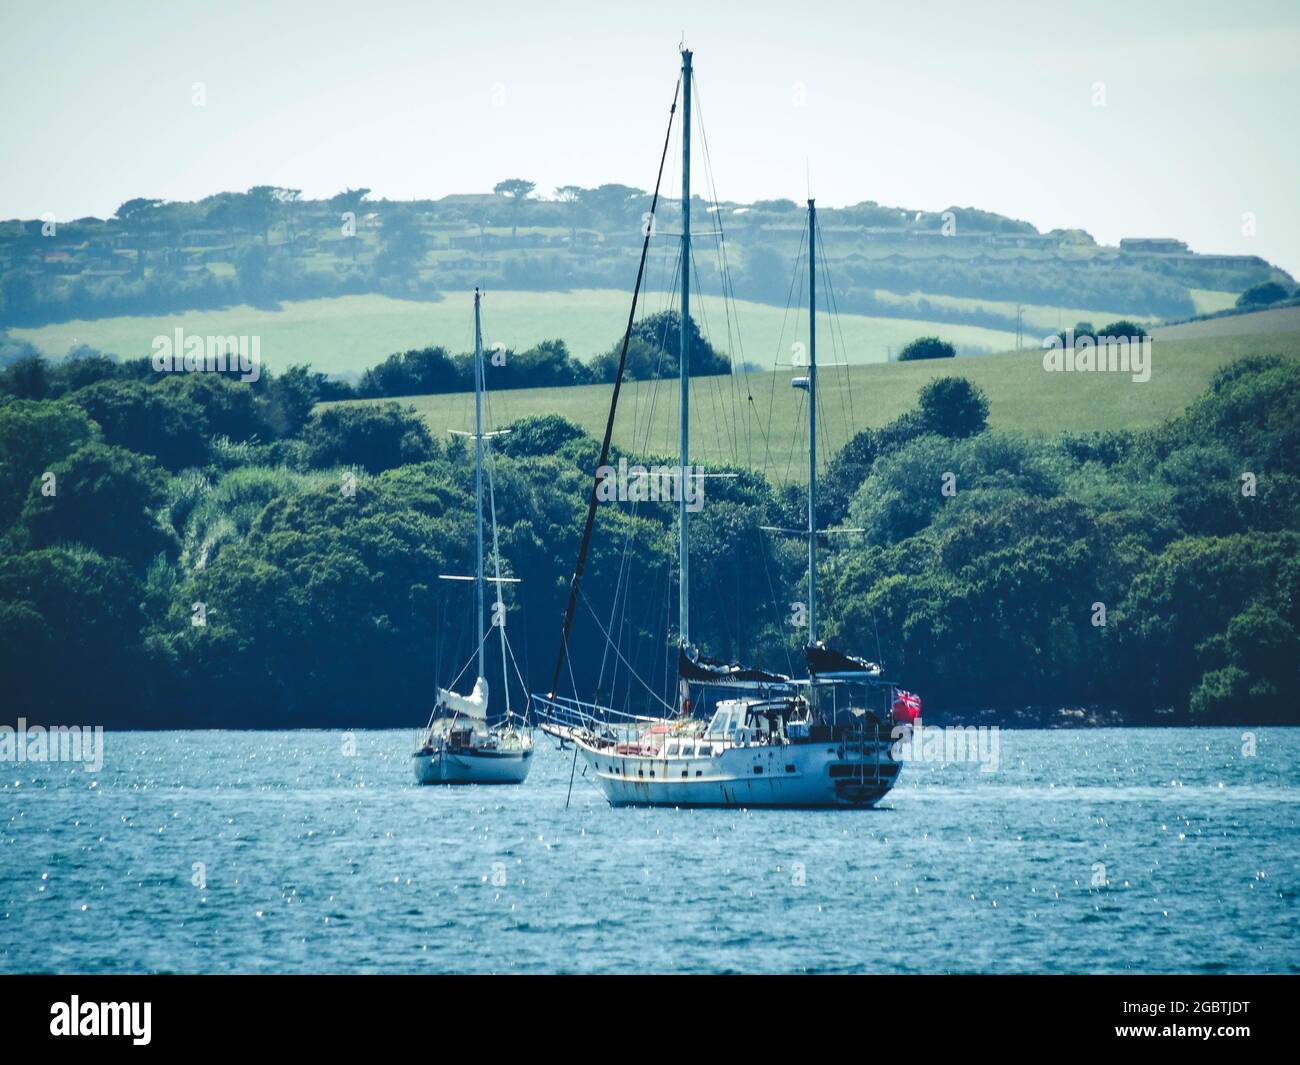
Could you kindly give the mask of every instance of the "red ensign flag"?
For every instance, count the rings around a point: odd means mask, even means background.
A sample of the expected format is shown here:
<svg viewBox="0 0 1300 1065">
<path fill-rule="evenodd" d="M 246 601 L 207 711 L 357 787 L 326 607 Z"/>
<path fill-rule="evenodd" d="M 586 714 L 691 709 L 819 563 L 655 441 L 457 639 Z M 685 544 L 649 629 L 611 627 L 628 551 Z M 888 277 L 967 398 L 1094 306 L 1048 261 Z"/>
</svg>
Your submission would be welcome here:
<svg viewBox="0 0 1300 1065">
<path fill-rule="evenodd" d="M 921 716 L 921 699 L 918 695 L 902 690 L 897 690 L 895 700 L 892 705 L 892 711 L 895 722 L 911 724 Z"/>
</svg>

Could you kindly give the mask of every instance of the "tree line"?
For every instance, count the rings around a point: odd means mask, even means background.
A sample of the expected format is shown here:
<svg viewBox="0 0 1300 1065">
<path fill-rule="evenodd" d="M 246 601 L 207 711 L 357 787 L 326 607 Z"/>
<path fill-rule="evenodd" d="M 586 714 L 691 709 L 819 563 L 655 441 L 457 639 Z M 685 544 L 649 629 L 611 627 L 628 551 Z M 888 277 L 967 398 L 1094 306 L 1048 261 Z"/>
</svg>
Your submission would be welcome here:
<svg viewBox="0 0 1300 1065">
<path fill-rule="evenodd" d="M 628 285 L 625 248 L 637 242 L 649 198 L 643 189 L 611 182 L 592 188 L 565 184 L 543 199 L 528 179 L 510 178 L 495 184 L 492 194 L 410 202 L 370 201 L 367 188 L 347 189 L 325 200 L 304 200 L 297 189 L 267 185 L 214 195 L 192 203 L 136 197 L 121 204 L 110 219 L 30 220 L 0 223 L 0 324 L 28 326 L 77 318 L 160 313 L 374 292 L 429 300 L 487 277 L 498 287 L 545 291 Z M 848 312 L 1013 329 L 1015 320 L 996 307 L 957 308 L 926 300 L 918 308 L 880 297 L 877 290 L 1091 307 L 1113 307 L 1175 319 L 1195 313 L 1188 287 L 1236 291 L 1291 279 L 1262 260 L 1095 256 L 1093 239 L 1080 231 L 1040 233 L 1027 223 L 967 207 L 920 213 L 868 202 L 821 212 L 823 225 L 847 255 L 835 264 L 836 300 Z M 701 199 L 699 209 L 739 249 L 733 291 L 742 298 L 782 305 L 788 297 L 789 263 L 799 231 L 800 209 L 790 201 L 711 205 Z M 728 281 L 707 257 L 699 263 L 701 292 L 722 293 Z M 957 226 L 951 242 L 975 241 L 976 255 L 951 252 L 938 237 L 951 216 Z M 1011 255 L 997 240 L 1029 242 Z M 1058 255 L 1061 246 L 1089 249 L 1086 255 Z M 666 202 L 660 212 L 670 225 L 675 205 Z"/>
<path fill-rule="evenodd" d="M 116 377 L 90 358 L 47 368 L 43 394 L 33 394 L 31 374 L 0 376 L 0 658 L 11 717 L 167 727 L 408 725 L 425 719 L 432 695 L 473 651 L 467 586 L 438 575 L 472 572 L 473 462 L 462 441 L 438 442 L 413 410 L 396 403 L 318 407 L 322 377 L 301 366 L 246 384 L 214 373 Z M 1290 360 L 1255 357 L 1227 366 L 1187 411 L 1152 430 L 1032 439 L 988 428 L 988 399 L 962 377 L 940 377 L 923 388 L 914 409 L 884 427 L 862 431 L 829 461 L 823 479 L 822 522 L 863 530 L 829 544 L 823 553 L 824 633 L 835 646 L 882 660 L 889 674 L 926 697 L 927 715 L 984 707 L 1006 722 L 1023 706 L 1110 706 L 1141 722 L 1297 722 L 1300 543 L 1296 465 L 1300 443 L 1300 367 Z M 796 670 L 802 638 L 789 607 L 806 596 L 803 548 L 763 530 L 801 524 L 802 492 L 740 468 L 712 481 L 692 535 L 693 635 L 706 653 Z M 546 688 L 599 442 L 560 417 L 525 418 L 493 447 L 492 484 L 504 574 L 523 578 L 506 591 L 508 624 L 530 687 Z M 610 504 L 599 508 L 579 639 L 603 646 L 595 619 L 622 616 L 620 647 L 640 676 L 662 677 L 671 660 L 664 623 L 675 597 L 674 507 Z M 598 654 L 571 660 L 584 697 L 603 684 Z"/>
</svg>

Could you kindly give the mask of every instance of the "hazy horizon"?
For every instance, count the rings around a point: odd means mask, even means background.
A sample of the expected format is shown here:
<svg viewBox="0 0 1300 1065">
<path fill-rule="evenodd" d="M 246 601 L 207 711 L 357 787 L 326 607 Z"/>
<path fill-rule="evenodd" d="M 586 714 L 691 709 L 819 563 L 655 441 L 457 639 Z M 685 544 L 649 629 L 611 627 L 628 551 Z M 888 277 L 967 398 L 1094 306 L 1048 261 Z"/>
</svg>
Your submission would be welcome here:
<svg viewBox="0 0 1300 1065">
<path fill-rule="evenodd" d="M 162 8 L 129 0 L 103 9 L 59 0 L 5 5 L 0 84 L 10 105 L 0 119 L 0 144 L 11 164 L 0 183 L 0 217 L 106 217 L 135 195 L 185 201 L 265 183 L 301 188 L 308 199 L 366 185 L 374 198 L 418 199 L 489 190 L 501 178 L 526 177 L 548 197 L 559 184 L 652 184 L 682 36 L 696 54 L 697 83 L 719 199 L 803 199 L 810 189 L 826 207 L 868 201 L 917 209 L 975 207 L 1030 221 L 1040 229 L 1083 228 L 1108 245 L 1125 236 L 1177 236 L 1199 252 L 1259 255 L 1300 275 L 1300 216 L 1293 192 L 1300 150 L 1284 121 L 1300 89 L 1300 8 L 1278 0 L 1223 10 L 1220 5 L 1155 3 L 1140 10 L 1109 0 L 1035 19 L 1034 10 L 1005 0 L 985 5 L 979 24 L 955 18 L 967 6 L 940 4 L 905 9 L 833 2 L 797 12 L 765 2 L 727 16 L 676 3 L 657 4 L 654 17 L 585 4 L 541 8 L 508 0 L 488 8 L 408 2 L 281 4 L 268 11 L 243 0 L 221 6 L 186 0 Z M 1255 215 L 1256 235 L 1242 233 L 1245 213 Z"/>
</svg>

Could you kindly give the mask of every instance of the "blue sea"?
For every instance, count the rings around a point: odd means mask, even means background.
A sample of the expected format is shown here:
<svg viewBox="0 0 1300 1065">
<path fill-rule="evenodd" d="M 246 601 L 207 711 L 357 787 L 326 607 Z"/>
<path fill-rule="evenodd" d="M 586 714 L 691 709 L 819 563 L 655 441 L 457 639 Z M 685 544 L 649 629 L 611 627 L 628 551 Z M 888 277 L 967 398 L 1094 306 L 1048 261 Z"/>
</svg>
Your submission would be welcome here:
<svg viewBox="0 0 1300 1065">
<path fill-rule="evenodd" d="M 897 788 L 873 811 L 611 809 L 578 767 L 566 809 L 573 759 L 540 733 L 531 778 L 520 788 L 417 787 L 412 781 L 409 731 L 106 733 L 104 766 L 95 774 L 76 764 L 0 762 L 0 972 L 311 972 L 346 973 L 545 972 L 980 972 L 1300 972 L 1300 729 L 1002 731 L 997 772 L 973 764 L 909 763 Z"/>
</svg>

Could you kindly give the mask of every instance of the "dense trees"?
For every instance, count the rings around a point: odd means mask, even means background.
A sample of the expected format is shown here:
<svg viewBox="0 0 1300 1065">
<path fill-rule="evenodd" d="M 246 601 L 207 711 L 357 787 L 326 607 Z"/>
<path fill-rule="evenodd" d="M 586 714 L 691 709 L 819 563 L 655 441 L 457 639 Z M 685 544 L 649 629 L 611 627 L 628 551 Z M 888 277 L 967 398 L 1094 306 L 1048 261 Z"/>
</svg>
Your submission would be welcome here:
<svg viewBox="0 0 1300 1065">
<path fill-rule="evenodd" d="M 417 414 L 393 402 L 312 408 L 323 383 L 304 366 L 247 385 L 209 375 L 135 376 L 136 368 L 89 359 L 75 373 L 35 366 L 60 399 L 0 394 L 0 653 L 12 707 L 32 719 L 65 717 L 89 704 L 106 724 L 396 724 L 421 720 L 433 690 L 474 651 L 468 584 L 438 579 L 472 570 L 472 466 L 462 442 L 439 446 Z M 1171 722 L 1296 721 L 1300 614 L 1300 366 L 1279 358 L 1250 358 L 1226 367 L 1187 411 L 1154 430 L 1032 440 L 988 429 L 988 399 L 960 377 L 938 377 L 921 390 L 916 407 L 886 426 L 861 432 L 831 462 L 823 481 L 821 522 L 862 530 L 826 541 L 822 553 L 822 630 L 837 646 L 882 658 L 890 674 L 926 696 L 928 712 L 991 706 L 1004 717 L 1025 705 L 1107 704 L 1139 718 L 1167 708 Z M 598 444 L 577 426 L 553 415 L 522 420 L 489 448 L 503 572 L 524 578 L 504 591 L 511 637 L 533 688 L 547 686 Z M 790 621 L 790 605 L 805 596 L 803 544 L 765 531 L 802 507 L 798 486 L 779 491 L 746 469 L 712 480 L 693 527 L 693 635 L 706 651 L 796 670 L 802 631 Z M 622 660 L 575 657 L 573 681 L 626 700 L 631 675 L 671 684 L 673 648 L 663 638 L 676 601 L 674 505 L 621 502 L 600 507 L 574 641 L 603 648 L 603 626 L 618 619 Z M 565 352 L 547 348 L 536 357 L 563 368 Z"/>
<path fill-rule="evenodd" d="M 676 310 L 667 310 L 639 319 L 635 324 L 630 338 L 624 374 L 626 379 L 635 380 L 678 376 L 681 317 Z M 701 333 L 697 319 L 692 314 L 688 319 L 688 357 L 691 376 L 709 376 L 730 373 L 730 360 L 725 354 L 719 353 Z M 617 374 L 622 342 L 620 337 L 609 350 L 593 359 L 590 370 L 593 378 L 600 381 L 613 381 Z"/>
<path fill-rule="evenodd" d="M 371 397 L 391 397 L 442 393 L 463 390 L 467 383 L 472 389 L 472 382 L 462 381 L 458 365 L 443 347 L 428 347 L 391 355 L 381 363 L 365 371 L 358 386 L 359 395 Z"/>
<path fill-rule="evenodd" d="M 177 722 L 175 711 L 147 699 L 152 680 L 142 639 L 146 618 L 141 608 L 141 584 L 124 561 L 106 557 L 82 546 L 64 546 L 0 556 L 0 673 L 5 680 L 5 721 L 10 723 L 19 715 L 35 721 L 66 723 L 141 724 Z"/>
<path fill-rule="evenodd" d="M 430 347 L 395 354 L 363 373 L 356 392 L 363 397 L 392 397 L 472 391 L 474 387 L 473 353 L 451 355 L 442 347 Z M 563 386 L 590 383 L 593 374 L 586 364 L 572 356 L 562 340 L 543 340 L 525 351 L 502 348 L 484 352 L 488 388 L 495 390 Z"/>
<path fill-rule="evenodd" d="M 1086 338 L 1096 342 L 1105 338 L 1120 339 L 1124 338 L 1139 339 L 1148 335 L 1144 327 L 1125 319 L 1109 323 L 1098 330 L 1091 322 L 1083 321 L 1077 322 L 1072 329 L 1060 331 L 1057 335 L 1065 346 L 1072 346 L 1074 342 Z"/>
<path fill-rule="evenodd" d="M 81 446 L 99 437 L 99 428 L 79 407 L 64 403 L 11 400 L 0 405 L 0 529 L 7 528 L 15 521 L 27 500 L 34 494 L 36 479 Z"/>
<path fill-rule="evenodd" d="M 426 461 L 437 453 L 438 447 L 423 420 L 410 408 L 404 409 L 394 402 L 374 405 L 335 406 L 327 408 L 314 415 L 304 428 L 302 436 L 312 465 L 317 467 L 356 466 L 372 474 L 407 464 Z"/>
<path fill-rule="evenodd" d="M 865 529 L 863 549 L 850 552 L 828 589 L 833 632 L 844 643 L 871 641 L 879 631 L 890 668 L 943 702 L 976 701 L 1003 706 L 1052 700 L 1111 703 L 1139 713 L 1166 706 L 1182 721 L 1296 720 L 1297 532 L 1300 527 L 1300 494 L 1290 472 L 1300 451 L 1300 366 L 1277 359 L 1249 359 L 1230 366 L 1184 415 L 1151 432 L 1034 443 L 987 431 L 958 440 L 922 434 L 886 451 L 870 437 L 850 444 L 870 470 L 852 496 L 849 519 Z"/>
<path fill-rule="evenodd" d="M 81 544 L 108 556 L 123 559 L 140 569 L 157 554 L 173 547 L 170 539 L 153 514 L 163 497 L 162 472 L 146 458 L 123 448 L 89 443 L 51 466 L 52 492 L 32 491 L 14 528 L 15 542 L 37 548 L 68 544 Z"/>
<path fill-rule="evenodd" d="M 1274 281 L 1268 281 L 1251 287 L 1241 293 L 1236 302 L 1236 307 L 1244 309 L 1253 309 L 1270 305 L 1288 298 L 1293 294 L 1280 284 Z"/>
<path fill-rule="evenodd" d="M 183 392 L 134 381 L 109 380 L 98 382 L 71 394 L 68 401 L 78 406 L 100 426 L 107 442 L 149 456 L 171 471 L 202 464 L 207 454 L 206 414 L 203 407 Z"/>
<path fill-rule="evenodd" d="M 928 434 L 958 439 L 980 433 L 987 424 L 988 401 L 983 392 L 964 378 L 944 377 L 927 382 L 919 394 L 917 407 L 881 429 L 865 429 L 856 434 L 831 460 L 821 482 L 821 512 L 827 524 L 838 525 L 846 519 L 851 498 L 871 472 L 875 460 L 893 452 L 917 437 Z"/>
</svg>

